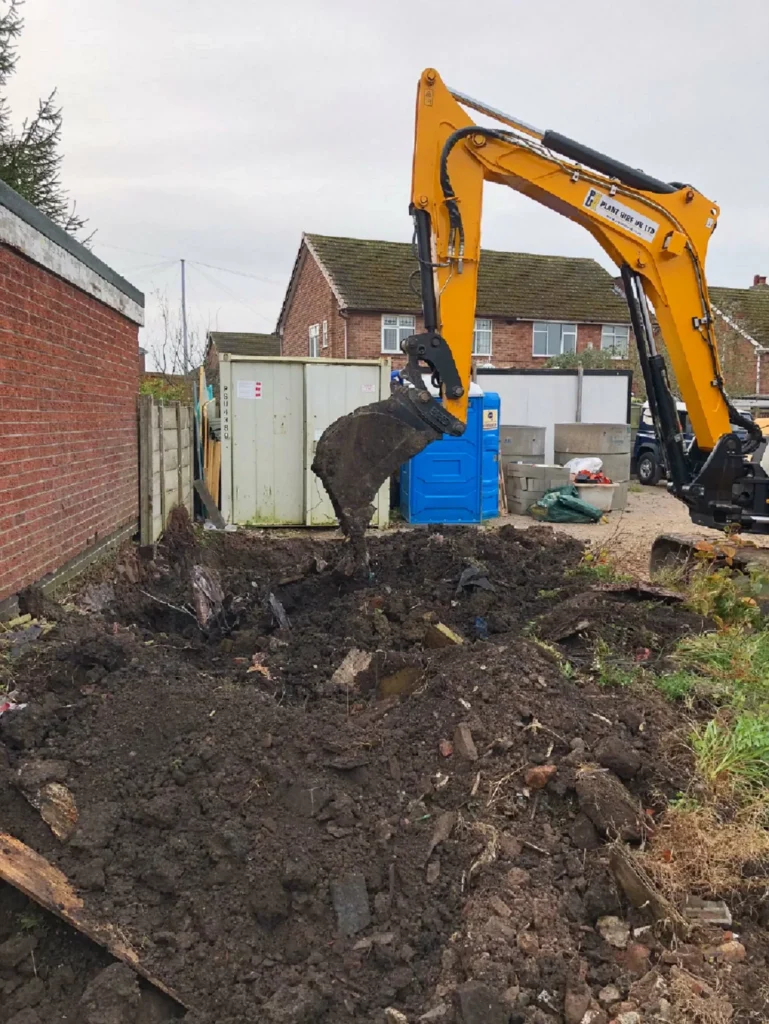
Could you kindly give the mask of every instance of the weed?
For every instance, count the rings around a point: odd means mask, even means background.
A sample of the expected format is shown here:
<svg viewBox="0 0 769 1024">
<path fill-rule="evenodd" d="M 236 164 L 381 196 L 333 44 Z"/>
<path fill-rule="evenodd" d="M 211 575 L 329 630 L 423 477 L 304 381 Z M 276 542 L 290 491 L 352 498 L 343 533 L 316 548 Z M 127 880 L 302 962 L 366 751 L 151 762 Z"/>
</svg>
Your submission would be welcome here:
<svg viewBox="0 0 769 1024">
<path fill-rule="evenodd" d="M 45 919 L 42 913 L 32 908 L 18 914 L 17 919 L 18 928 L 23 932 L 30 932 L 38 930 L 45 926 Z"/>
<path fill-rule="evenodd" d="M 687 589 L 690 570 L 686 565 L 677 565 L 665 565 L 655 570 L 652 575 L 651 579 L 654 585 L 663 589 L 674 591 L 684 591 Z"/>
<path fill-rule="evenodd" d="M 563 675 L 567 678 L 571 678 L 574 674 L 574 667 L 571 662 L 566 659 L 557 647 L 532 635 L 530 638 L 534 644 L 556 663 Z M 536 621 L 527 624 L 533 628 L 536 624 Z"/>
<path fill-rule="evenodd" d="M 594 674 L 599 685 L 605 687 L 627 687 L 638 679 L 638 669 L 629 670 L 617 664 L 611 657 L 611 649 L 605 640 L 599 638 L 595 644 L 592 668 Z"/>
<path fill-rule="evenodd" d="M 699 682 L 698 678 L 687 672 L 682 671 L 654 678 L 654 685 L 665 697 L 672 701 L 690 698 L 696 694 Z"/>
<path fill-rule="evenodd" d="M 754 572 L 748 574 L 732 571 L 729 567 L 713 570 L 710 564 L 702 563 L 689 574 L 687 604 L 693 610 L 716 621 L 721 626 L 732 624 L 741 624 L 758 628 L 762 622 L 762 613 L 757 600 L 767 592 L 769 581 L 765 575 Z"/>
<path fill-rule="evenodd" d="M 618 571 L 605 550 L 596 551 L 586 550 L 577 566 L 566 571 L 565 576 L 570 577 L 575 577 L 602 582 L 629 582 L 633 577 Z"/>
<path fill-rule="evenodd" d="M 628 491 L 632 493 L 642 493 L 644 490 L 644 486 L 637 482 L 630 482 L 628 486 Z"/>
<path fill-rule="evenodd" d="M 537 593 L 537 598 L 542 599 L 551 599 L 556 597 L 561 593 L 562 588 L 558 587 L 551 589 L 540 589 Z"/>
<path fill-rule="evenodd" d="M 690 739 L 698 772 L 714 792 L 721 791 L 747 795 L 758 792 L 769 784 L 769 716 L 744 713 L 731 722 L 713 719 L 703 728 L 696 728 Z"/>
</svg>

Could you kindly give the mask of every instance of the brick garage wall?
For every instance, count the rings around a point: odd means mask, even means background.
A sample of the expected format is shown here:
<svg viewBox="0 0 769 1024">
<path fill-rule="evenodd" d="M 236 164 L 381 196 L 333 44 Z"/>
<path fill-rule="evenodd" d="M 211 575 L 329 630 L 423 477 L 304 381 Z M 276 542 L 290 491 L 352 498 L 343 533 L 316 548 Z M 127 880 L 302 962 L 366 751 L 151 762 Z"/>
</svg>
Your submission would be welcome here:
<svg viewBox="0 0 769 1024">
<path fill-rule="evenodd" d="M 305 250 L 294 285 L 295 289 L 284 324 L 281 342 L 281 355 L 287 356 L 309 357 L 309 344 L 308 329 L 313 324 L 321 324 L 325 319 L 328 324 L 329 344 L 327 349 L 320 349 L 320 356 L 328 358 L 344 358 L 344 322 L 339 313 L 339 307 L 331 288 L 312 254 Z M 349 352 L 350 358 L 355 356 Z"/>
<path fill-rule="evenodd" d="M 138 511 L 138 467 L 136 406 L 140 366 L 137 323 L 4 245 L 0 249 L 0 440 L 3 457 L 3 499 L 0 505 L 0 601 L 67 563 L 87 548 L 137 519 Z"/>
</svg>

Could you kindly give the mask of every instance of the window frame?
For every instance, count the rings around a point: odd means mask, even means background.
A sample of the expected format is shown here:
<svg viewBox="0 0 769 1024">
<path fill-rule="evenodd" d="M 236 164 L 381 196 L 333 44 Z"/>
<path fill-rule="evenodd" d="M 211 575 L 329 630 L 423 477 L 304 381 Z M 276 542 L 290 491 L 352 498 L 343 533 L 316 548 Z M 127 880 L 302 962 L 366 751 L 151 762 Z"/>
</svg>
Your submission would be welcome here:
<svg viewBox="0 0 769 1024">
<path fill-rule="evenodd" d="M 308 354 L 310 358 L 319 358 L 320 348 L 320 323 L 316 323 L 308 326 Z"/>
<path fill-rule="evenodd" d="M 324 319 L 321 326 L 321 349 L 328 349 L 329 344 L 328 333 L 328 321 Z"/>
<path fill-rule="evenodd" d="M 630 337 L 630 325 L 624 324 L 601 324 L 601 331 L 600 350 L 606 352 L 610 352 L 613 360 L 625 361 L 629 359 Z M 616 354 L 616 332 L 618 329 L 626 332 L 624 344 L 624 353 Z M 608 330 L 612 332 L 612 342 L 611 346 L 604 344 L 604 332 Z"/>
<path fill-rule="evenodd" d="M 475 318 L 473 332 L 472 356 L 476 358 L 491 358 L 493 350 L 493 320 L 490 318 Z M 479 333 L 488 334 L 488 351 L 480 351 L 477 347 Z M 487 324 L 489 327 L 479 327 L 479 324 Z"/>
<path fill-rule="evenodd" d="M 545 359 L 554 358 L 560 355 L 575 353 L 577 352 L 578 341 L 579 335 L 578 331 L 579 325 L 573 322 L 551 321 L 532 321 L 532 357 Z M 557 325 L 560 329 L 560 351 L 556 353 L 544 352 L 546 353 L 539 353 L 535 351 L 536 339 L 537 333 L 543 333 L 541 329 L 544 325 L 548 329 L 552 325 Z M 564 335 L 572 336 L 573 333 L 574 343 L 573 348 L 564 351 Z M 549 331 L 546 329 L 546 349 L 549 342 Z M 573 328 L 573 331 L 570 330 L 565 332 L 563 328 Z"/>
<path fill-rule="evenodd" d="M 401 341 L 415 332 L 416 328 L 416 317 L 411 314 L 381 314 L 380 331 L 380 354 L 392 356 L 402 354 L 400 346 Z M 385 347 L 385 329 L 397 331 L 396 349 Z M 395 320 L 396 323 L 386 324 L 385 320 Z"/>
</svg>

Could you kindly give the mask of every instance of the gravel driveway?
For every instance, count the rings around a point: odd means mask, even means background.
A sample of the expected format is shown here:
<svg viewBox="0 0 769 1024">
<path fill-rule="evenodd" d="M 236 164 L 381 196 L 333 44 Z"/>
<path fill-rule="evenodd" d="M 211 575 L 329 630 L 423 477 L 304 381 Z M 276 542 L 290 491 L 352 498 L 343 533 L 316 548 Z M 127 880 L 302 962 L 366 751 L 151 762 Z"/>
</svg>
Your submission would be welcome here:
<svg viewBox="0 0 769 1024">
<path fill-rule="evenodd" d="M 722 532 L 692 525 L 685 505 L 667 493 L 664 483 L 653 487 L 642 487 L 639 492 L 628 492 L 628 502 L 625 511 L 608 513 L 607 521 L 596 524 L 553 524 L 554 529 L 591 543 L 608 554 L 622 570 L 638 575 L 647 576 L 651 548 L 654 538 L 661 533 L 680 533 L 705 537 L 723 537 Z M 509 515 L 493 521 L 495 526 L 510 523 L 522 529 L 536 524 L 529 516 Z M 760 547 L 769 547 L 769 535 L 760 535 L 753 538 Z"/>
</svg>

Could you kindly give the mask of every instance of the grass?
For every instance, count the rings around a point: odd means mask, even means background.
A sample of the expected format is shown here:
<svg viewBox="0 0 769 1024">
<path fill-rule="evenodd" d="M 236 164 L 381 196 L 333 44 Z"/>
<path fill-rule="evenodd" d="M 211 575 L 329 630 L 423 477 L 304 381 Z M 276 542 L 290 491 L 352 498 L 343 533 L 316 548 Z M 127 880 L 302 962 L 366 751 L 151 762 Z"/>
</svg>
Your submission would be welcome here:
<svg viewBox="0 0 769 1024">
<path fill-rule="evenodd" d="M 638 680 L 641 671 L 637 666 L 631 669 L 627 669 L 613 660 L 610 645 L 600 637 L 596 642 L 594 649 L 592 671 L 598 684 L 603 687 L 610 688 L 617 688 L 628 687 Z"/>
<path fill-rule="evenodd" d="M 655 679 L 655 686 L 670 700 L 708 700 L 716 705 L 730 707 L 736 710 L 762 713 L 769 710 L 769 629 L 754 631 L 743 625 L 728 627 L 717 631 L 683 637 L 671 658 L 677 667 L 675 671 Z"/>
<path fill-rule="evenodd" d="M 642 493 L 644 490 L 644 486 L 637 482 L 630 482 L 628 486 L 628 491 L 632 493 Z"/>
<path fill-rule="evenodd" d="M 761 793 L 769 784 L 769 716 L 743 713 L 731 721 L 714 719 L 702 728 L 695 729 L 691 737 L 691 745 L 694 753 L 696 770 L 713 792 L 748 797 Z"/>
<path fill-rule="evenodd" d="M 631 575 L 620 572 L 605 551 L 586 550 L 578 565 L 566 571 L 565 576 L 570 577 L 575 577 L 598 582 L 629 582 L 633 579 Z"/>
<path fill-rule="evenodd" d="M 736 893 L 753 890 L 763 892 L 766 886 L 766 877 L 763 872 L 749 872 L 746 868 L 766 860 L 769 855 L 769 833 L 764 826 L 766 809 L 762 804 L 752 804 L 725 819 L 713 805 L 688 804 L 681 806 L 669 806 L 662 823 L 648 848 L 641 856 L 643 865 L 667 897 L 676 902 L 690 894 L 713 898 L 729 898 Z"/>
</svg>

